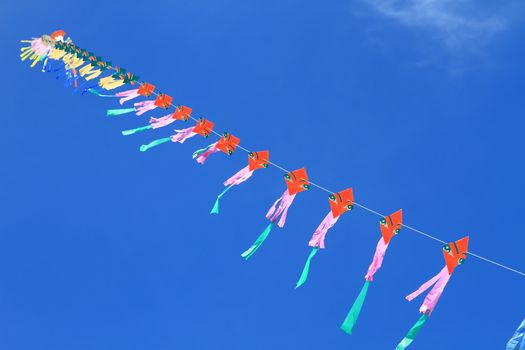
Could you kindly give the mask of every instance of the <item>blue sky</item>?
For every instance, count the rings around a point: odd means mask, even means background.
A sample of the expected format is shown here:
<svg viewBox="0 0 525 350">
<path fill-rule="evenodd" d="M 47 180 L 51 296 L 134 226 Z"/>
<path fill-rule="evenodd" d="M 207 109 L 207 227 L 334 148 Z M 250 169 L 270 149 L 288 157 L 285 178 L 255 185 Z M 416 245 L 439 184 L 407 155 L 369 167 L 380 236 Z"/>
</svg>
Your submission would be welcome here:
<svg viewBox="0 0 525 350">
<path fill-rule="evenodd" d="M 328 210 L 326 193 L 315 189 L 299 195 L 289 213 L 285 229 L 273 231 L 263 246 L 247 263 L 239 256 L 268 224 L 263 215 L 284 189 L 281 171 L 273 168 L 257 172 L 252 179 L 224 196 L 219 217 L 208 214 L 223 181 L 246 164 L 245 153 L 213 155 L 203 167 L 191 160 L 191 152 L 210 143 L 197 137 L 181 145 L 167 144 L 142 154 L 137 148 L 142 144 L 168 135 L 185 124 L 124 138 L 119 131 L 146 124 L 147 117 L 128 115 L 108 119 L 104 110 L 117 106 L 112 100 L 74 94 L 51 76 L 18 61 L 19 41 L 61 28 L 79 45 L 138 74 L 201 115 L 216 122 L 217 131 L 231 131 L 247 149 L 270 149 L 273 161 L 290 169 L 306 166 L 312 180 L 336 191 L 353 186 L 356 200 L 386 214 L 403 207 L 405 223 L 449 241 L 470 234 L 471 251 L 524 270 L 522 213 L 525 194 L 523 156 L 523 92 L 524 87 L 523 6 L 518 2 L 429 0 L 424 2 L 367 0 L 317 2 L 291 1 L 53 2 L 2 2 L 0 12 L 3 113 L 0 242 L 0 346 L 9 350 L 36 349 L 297 349 L 393 349 L 417 319 L 422 297 L 408 304 L 403 298 L 444 266 L 440 244 L 404 229 L 392 242 L 382 268 L 376 275 L 354 334 L 350 337 L 338 329 L 361 286 L 379 235 L 378 218 L 358 209 L 344 216 L 328 234 L 325 250 L 315 256 L 307 283 L 297 291 L 293 289 L 309 251 L 307 241 Z M 412 346 L 416 349 L 502 349 L 525 314 L 525 278 L 470 257 L 454 274 L 434 313 Z"/>
</svg>

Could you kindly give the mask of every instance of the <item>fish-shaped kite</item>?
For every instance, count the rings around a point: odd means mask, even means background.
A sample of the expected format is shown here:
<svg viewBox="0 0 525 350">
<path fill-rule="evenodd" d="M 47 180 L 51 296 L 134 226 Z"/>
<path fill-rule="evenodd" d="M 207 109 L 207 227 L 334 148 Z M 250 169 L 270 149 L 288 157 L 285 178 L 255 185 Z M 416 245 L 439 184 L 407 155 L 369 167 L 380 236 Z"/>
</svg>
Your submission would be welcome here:
<svg viewBox="0 0 525 350">
<path fill-rule="evenodd" d="M 133 129 L 122 131 L 122 135 L 129 135 L 133 134 L 150 129 L 157 129 L 169 125 L 177 120 L 187 121 L 190 117 L 192 112 L 192 108 L 180 105 L 175 107 L 175 112 L 174 112 L 163 117 L 157 118 L 151 117 L 149 121 L 149 125 L 144 126 Z"/>
<path fill-rule="evenodd" d="M 325 247 L 324 241 L 328 231 L 338 220 L 342 214 L 353 209 L 354 201 L 353 191 L 351 187 L 340 192 L 332 194 L 328 196 L 330 210 L 318 227 L 314 233 L 308 244 L 312 249 L 308 257 L 295 288 L 302 286 L 306 282 L 309 272 L 311 261 L 319 249 L 324 249 Z"/>
<path fill-rule="evenodd" d="M 350 310 L 341 326 L 342 330 L 351 335 L 352 331 L 356 323 L 365 300 L 370 282 L 372 282 L 374 274 L 380 269 L 387 249 L 392 238 L 400 232 L 402 225 L 402 209 L 400 209 L 392 214 L 381 219 L 379 224 L 382 235 L 377 244 L 374 256 L 367 273 L 365 277 L 365 282 L 358 296 Z"/>
<path fill-rule="evenodd" d="M 425 298 L 425 299 L 419 310 L 422 315 L 410 330 L 403 340 L 397 345 L 396 350 L 403 350 L 411 344 L 433 311 L 451 276 L 456 267 L 463 264 L 467 258 L 469 238 L 468 236 L 444 245 L 443 250 L 446 265 L 438 274 L 428 281 L 421 285 L 419 289 L 406 297 L 407 301 L 411 301 L 431 287 L 432 288 Z"/>
<path fill-rule="evenodd" d="M 250 178 L 255 170 L 267 168 L 269 165 L 269 151 L 261 151 L 257 152 L 248 152 L 248 165 L 240 170 L 230 178 L 224 182 L 224 186 L 228 186 L 218 195 L 210 214 L 219 214 L 219 202 L 222 197 L 228 191 L 234 186 L 242 183 Z"/>
<path fill-rule="evenodd" d="M 231 156 L 237 147 L 240 142 L 240 139 L 225 131 L 218 141 L 213 143 L 202 149 L 195 151 L 192 156 L 199 164 L 204 164 L 206 160 L 211 154 L 221 151 L 226 154 Z"/>
<path fill-rule="evenodd" d="M 525 350 L 525 318 L 507 344 L 506 349 L 507 350 Z"/>
<path fill-rule="evenodd" d="M 184 143 L 188 139 L 198 134 L 206 138 L 208 138 L 214 127 L 214 123 L 201 117 L 195 126 L 180 130 L 175 130 L 177 133 L 169 137 L 158 139 L 151 142 L 149 144 L 141 145 L 140 151 L 144 152 L 151 148 L 170 141 L 175 142 Z"/>
<path fill-rule="evenodd" d="M 287 173 L 284 177 L 287 188 L 281 197 L 277 199 L 265 216 L 270 222 L 270 223 L 250 248 L 240 255 L 245 259 L 249 259 L 262 244 L 268 236 L 272 229 L 275 221 L 279 219 L 277 224 L 280 228 L 284 227 L 288 211 L 295 198 L 296 194 L 310 189 L 307 173 L 305 168 L 303 168 Z"/>
</svg>

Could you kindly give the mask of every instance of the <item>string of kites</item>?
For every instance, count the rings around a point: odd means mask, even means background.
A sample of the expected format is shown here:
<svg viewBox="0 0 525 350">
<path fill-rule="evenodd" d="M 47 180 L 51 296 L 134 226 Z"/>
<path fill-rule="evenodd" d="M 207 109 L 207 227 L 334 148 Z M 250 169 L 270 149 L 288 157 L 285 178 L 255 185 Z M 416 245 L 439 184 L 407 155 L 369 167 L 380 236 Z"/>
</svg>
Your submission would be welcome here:
<svg viewBox="0 0 525 350">
<path fill-rule="evenodd" d="M 233 187 L 239 185 L 251 178 L 255 170 L 264 169 L 271 165 L 282 168 L 270 162 L 269 150 L 252 152 L 239 145 L 241 139 L 227 132 L 220 134 L 214 131 L 214 123 L 208 119 L 192 117 L 192 108 L 185 106 L 172 104 L 172 97 L 164 93 L 155 93 L 155 85 L 140 81 L 139 77 L 86 50 L 74 45 L 70 38 L 65 39 L 66 32 L 59 30 L 53 33 L 21 42 L 29 44 L 21 49 L 21 60 L 32 60 L 31 67 L 35 67 L 39 62 L 43 63 L 41 72 L 52 72 L 57 74 L 56 79 L 65 78 L 65 86 L 82 89 L 82 93 L 89 92 L 97 96 L 119 98 L 120 105 L 139 97 L 154 98 L 134 103 L 132 107 L 107 110 L 107 115 L 112 116 L 133 113 L 139 116 L 157 108 L 168 110 L 173 105 L 176 110 L 160 118 L 151 117 L 147 125 L 124 131 L 122 135 L 129 135 L 148 130 L 162 128 L 175 122 L 193 120 L 196 124 L 188 128 L 177 130 L 174 135 L 155 140 L 139 148 L 143 152 L 167 142 L 183 143 L 197 134 L 207 139 L 212 133 L 220 136 L 219 140 L 193 153 L 193 157 L 199 164 L 204 164 L 207 158 L 218 151 L 231 155 L 239 148 L 248 152 L 248 164 L 224 182 L 224 189 L 217 197 L 210 214 L 219 214 L 219 200 Z M 469 238 L 468 236 L 443 245 L 445 264 L 439 273 L 423 284 L 414 292 L 406 297 L 409 302 L 430 288 L 419 310 L 421 315 L 395 349 L 402 350 L 410 345 L 433 311 L 449 280 L 456 267 L 463 264 L 467 258 Z M 390 215 L 383 217 L 379 223 L 381 234 L 371 263 L 365 276 L 365 282 L 342 324 L 341 329 L 350 335 L 353 330 L 366 298 L 367 292 L 375 274 L 380 268 L 392 238 L 399 234 L 403 225 L 402 210 L 400 209 Z M 311 185 L 305 167 L 286 173 L 284 177 L 286 188 L 284 192 L 274 203 L 266 214 L 269 224 L 255 241 L 241 256 L 247 260 L 259 249 L 272 230 L 275 224 L 280 228 L 284 227 L 288 211 L 298 194 L 310 189 Z M 312 260 L 319 250 L 325 248 L 325 240 L 328 230 L 334 226 L 343 214 L 353 209 L 355 203 L 352 187 L 336 193 L 330 193 L 328 199 L 330 210 L 313 234 L 308 244 L 312 248 L 295 288 L 302 286 L 307 280 Z M 111 94 L 103 93 L 129 84 L 135 88 Z"/>
</svg>

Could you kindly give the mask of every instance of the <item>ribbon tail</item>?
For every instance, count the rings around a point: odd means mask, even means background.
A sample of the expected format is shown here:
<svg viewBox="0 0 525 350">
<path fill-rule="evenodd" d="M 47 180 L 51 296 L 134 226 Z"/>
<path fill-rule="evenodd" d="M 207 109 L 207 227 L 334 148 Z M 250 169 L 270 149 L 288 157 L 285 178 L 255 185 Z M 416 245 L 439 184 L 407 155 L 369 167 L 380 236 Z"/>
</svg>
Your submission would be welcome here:
<svg viewBox="0 0 525 350">
<path fill-rule="evenodd" d="M 295 289 L 299 288 L 301 286 L 306 282 L 309 272 L 311 261 L 312 259 L 316 254 L 319 249 L 318 247 L 314 247 L 310 253 L 308 257 L 300 277 L 296 285 Z"/>
<path fill-rule="evenodd" d="M 364 303 L 368 290 L 371 281 L 366 280 L 359 294 L 342 324 L 341 329 L 348 334 L 351 335 L 356 323 Z"/>
<path fill-rule="evenodd" d="M 152 126 L 150 125 L 145 125 L 147 126 L 139 127 L 134 129 L 126 130 L 122 131 L 122 135 L 126 136 L 127 135 L 135 134 L 135 133 L 147 130 L 152 128 Z"/>
<path fill-rule="evenodd" d="M 107 116 L 113 116 L 125 114 L 135 112 L 135 108 L 126 108 L 122 109 L 111 109 L 107 110 Z"/>
<path fill-rule="evenodd" d="M 211 214 L 219 214 L 219 202 L 221 198 L 233 185 L 229 185 L 231 186 L 226 187 L 217 197 L 213 207 L 210 213 Z"/>
<path fill-rule="evenodd" d="M 414 340 L 417 335 L 420 331 L 426 322 L 428 318 L 428 316 L 424 314 L 422 314 L 422 315 L 419 319 L 409 331 L 403 340 L 397 345 L 396 350 L 403 350 L 407 348 Z"/>
<path fill-rule="evenodd" d="M 115 97 L 115 95 L 111 95 L 103 94 L 98 91 L 94 89 L 88 89 L 87 91 L 94 95 L 101 97 Z"/>
<path fill-rule="evenodd" d="M 266 239 L 271 231 L 273 227 L 273 223 L 272 221 L 261 234 L 250 248 L 240 255 L 246 260 L 248 260 L 258 249 Z"/>
<path fill-rule="evenodd" d="M 169 137 L 165 137 L 167 138 L 158 139 L 153 141 L 146 145 L 141 145 L 140 147 L 140 151 L 143 152 L 144 152 L 151 148 L 159 145 L 166 142 L 170 141 L 172 139 Z"/>
</svg>

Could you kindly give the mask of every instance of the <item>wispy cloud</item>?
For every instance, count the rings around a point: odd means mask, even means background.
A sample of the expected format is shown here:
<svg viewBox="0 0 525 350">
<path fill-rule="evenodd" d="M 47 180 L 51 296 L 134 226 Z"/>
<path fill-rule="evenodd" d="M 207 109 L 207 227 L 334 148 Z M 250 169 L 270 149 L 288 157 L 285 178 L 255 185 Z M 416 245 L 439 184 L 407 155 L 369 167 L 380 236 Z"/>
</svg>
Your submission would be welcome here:
<svg viewBox="0 0 525 350">
<path fill-rule="evenodd" d="M 503 1 L 494 8 L 481 7 L 481 1 L 471 0 L 363 0 L 374 8 L 377 12 L 406 26 L 414 27 L 432 31 L 433 34 L 450 48 L 456 48 L 488 41 L 495 35 L 505 30 L 508 25 L 508 18 L 503 14 L 502 7 L 505 2 L 508 6 L 512 1 Z"/>
</svg>

